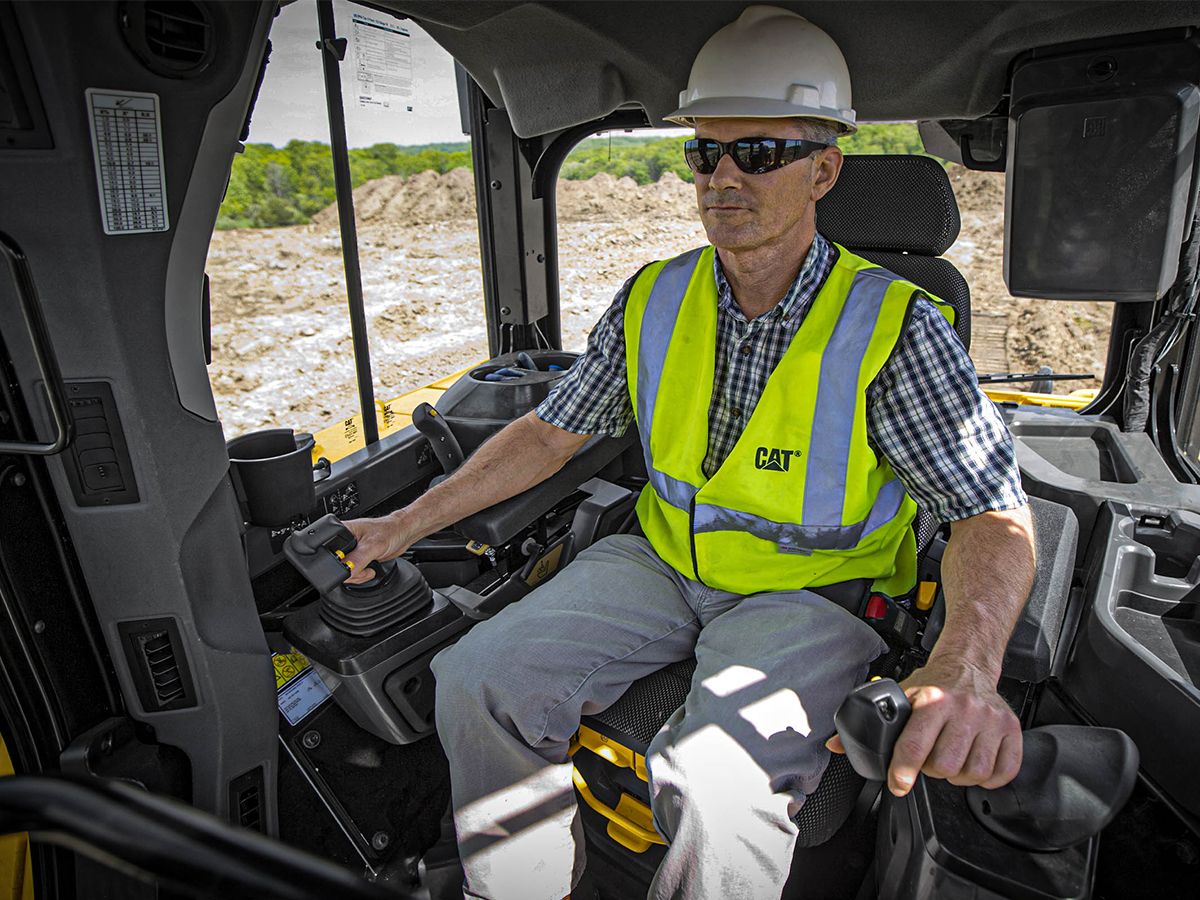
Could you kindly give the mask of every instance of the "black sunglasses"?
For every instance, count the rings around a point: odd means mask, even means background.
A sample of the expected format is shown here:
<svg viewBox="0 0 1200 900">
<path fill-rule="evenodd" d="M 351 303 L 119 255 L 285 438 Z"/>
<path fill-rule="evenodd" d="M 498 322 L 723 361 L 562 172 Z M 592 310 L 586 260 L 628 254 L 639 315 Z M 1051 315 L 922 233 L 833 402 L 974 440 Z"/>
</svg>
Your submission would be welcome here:
<svg viewBox="0 0 1200 900">
<path fill-rule="evenodd" d="M 809 140 L 761 137 L 746 137 L 723 143 L 711 138 L 697 138 L 686 140 L 684 144 L 684 155 L 689 166 L 696 174 L 712 175 L 724 154 L 729 154 L 738 168 L 748 174 L 761 174 L 778 169 L 790 163 L 807 157 L 818 150 L 826 148 L 828 144 Z"/>
</svg>

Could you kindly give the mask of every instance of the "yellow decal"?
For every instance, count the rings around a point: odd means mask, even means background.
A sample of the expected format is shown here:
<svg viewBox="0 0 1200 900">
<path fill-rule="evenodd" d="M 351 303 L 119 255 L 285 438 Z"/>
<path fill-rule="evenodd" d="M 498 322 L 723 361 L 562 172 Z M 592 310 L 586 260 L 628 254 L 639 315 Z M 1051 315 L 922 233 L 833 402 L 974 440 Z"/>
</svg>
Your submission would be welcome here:
<svg viewBox="0 0 1200 900">
<path fill-rule="evenodd" d="M 300 653 L 294 649 L 290 652 L 285 654 L 279 653 L 274 654 L 272 658 L 275 672 L 277 692 L 287 684 L 310 667 L 309 661 Z"/>
<path fill-rule="evenodd" d="M 376 401 L 376 416 L 381 437 L 395 432 L 411 424 L 411 413 L 422 401 L 434 405 L 444 392 L 475 365 L 453 373 L 425 387 L 419 388 L 388 401 Z M 318 432 L 314 435 L 313 464 L 322 456 L 335 462 L 364 447 L 365 440 L 361 426 L 361 416 L 356 414 Z"/>
<path fill-rule="evenodd" d="M 557 571 L 562 554 L 564 544 L 561 543 L 551 551 L 539 559 L 530 575 L 526 579 L 526 583 L 531 586 L 535 586 Z"/>
</svg>

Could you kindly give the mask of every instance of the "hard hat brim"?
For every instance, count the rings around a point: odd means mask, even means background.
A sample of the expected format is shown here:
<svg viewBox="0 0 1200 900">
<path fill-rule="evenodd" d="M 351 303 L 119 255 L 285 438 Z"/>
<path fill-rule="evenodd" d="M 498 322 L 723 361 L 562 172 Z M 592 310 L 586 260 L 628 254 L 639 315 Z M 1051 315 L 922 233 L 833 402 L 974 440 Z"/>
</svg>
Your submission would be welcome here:
<svg viewBox="0 0 1200 900">
<path fill-rule="evenodd" d="M 857 129 L 853 110 L 835 111 L 826 108 L 801 106 L 782 100 L 751 97 L 713 97 L 698 99 L 664 117 L 668 121 L 687 127 L 694 127 L 697 118 L 805 118 L 825 121 L 836 127 L 843 134 L 854 133 Z"/>
</svg>

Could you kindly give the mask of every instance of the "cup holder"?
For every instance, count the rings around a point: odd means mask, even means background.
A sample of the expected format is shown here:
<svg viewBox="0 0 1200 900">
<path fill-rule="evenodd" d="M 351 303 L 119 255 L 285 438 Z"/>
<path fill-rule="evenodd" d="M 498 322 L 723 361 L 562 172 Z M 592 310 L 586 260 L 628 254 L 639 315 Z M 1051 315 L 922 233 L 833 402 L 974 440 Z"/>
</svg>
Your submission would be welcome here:
<svg viewBox="0 0 1200 900">
<path fill-rule="evenodd" d="M 520 366 L 517 354 L 508 354 L 494 359 L 472 370 L 468 374 L 472 381 L 516 387 L 523 384 L 549 382 L 557 380 L 573 363 L 578 354 L 558 351 L 541 351 L 524 354 L 537 366 L 536 370 Z M 520 373 L 515 376 L 507 373 Z"/>
<path fill-rule="evenodd" d="M 542 350 L 506 354 L 495 358 L 473 369 L 461 378 L 437 402 L 437 411 L 448 418 L 511 420 L 530 412 L 547 397 L 554 385 L 566 372 L 578 357 L 576 353 L 554 350 Z"/>
</svg>

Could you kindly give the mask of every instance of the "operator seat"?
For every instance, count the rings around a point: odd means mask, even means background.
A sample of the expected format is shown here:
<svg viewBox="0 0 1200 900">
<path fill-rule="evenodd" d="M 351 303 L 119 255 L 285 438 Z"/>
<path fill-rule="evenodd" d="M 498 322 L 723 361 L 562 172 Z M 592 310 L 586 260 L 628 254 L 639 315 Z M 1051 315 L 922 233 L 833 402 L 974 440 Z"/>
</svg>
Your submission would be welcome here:
<svg viewBox="0 0 1200 900">
<path fill-rule="evenodd" d="M 946 170 L 933 158 L 915 156 L 847 156 L 837 185 L 816 205 L 817 227 L 827 238 L 910 281 L 954 307 L 956 315 L 955 329 L 965 348 L 970 346 L 970 292 L 964 277 L 941 254 L 953 244 L 962 223 Z M 641 871 L 648 881 L 661 857 L 661 848 L 648 845 L 656 841 L 645 805 L 644 754 L 651 739 L 685 699 L 696 664 L 692 659 L 673 664 L 636 682 L 608 710 L 582 718 L 580 733 L 573 745 L 577 785 L 582 797 L 590 849 L 601 849 L 605 856 L 623 855 L 624 868 Z M 808 798 L 794 819 L 799 829 L 798 847 L 815 847 L 832 838 L 850 814 L 864 783 L 843 756 L 834 755 L 818 788 Z M 920 512 L 915 526 L 919 554 L 927 548 L 940 523 Z M 873 673 L 890 675 L 900 655 L 895 650 L 873 665 Z"/>
</svg>

